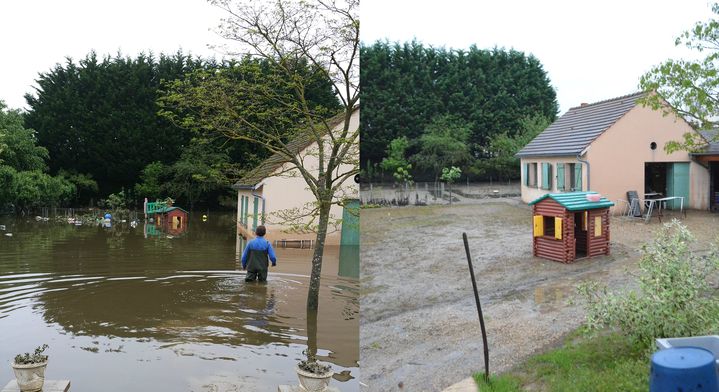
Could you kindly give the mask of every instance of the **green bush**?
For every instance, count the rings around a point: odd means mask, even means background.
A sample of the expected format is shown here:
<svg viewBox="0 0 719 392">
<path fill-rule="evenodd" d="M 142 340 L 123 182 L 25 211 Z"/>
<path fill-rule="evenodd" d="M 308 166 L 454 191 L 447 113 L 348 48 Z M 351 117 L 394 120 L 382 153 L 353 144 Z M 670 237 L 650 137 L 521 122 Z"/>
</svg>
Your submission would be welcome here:
<svg viewBox="0 0 719 392">
<path fill-rule="evenodd" d="M 663 226 L 654 240 L 642 247 L 642 257 L 639 264 L 639 290 L 622 293 L 609 292 L 607 288 L 595 282 L 584 283 L 577 288 L 586 302 L 587 317 L 586 324 L 589 329 L 616 328 L 639 345 L 647 349 L 651 347 L 655 338 L 689 336 L 708 333 L 719 324 L 719 303 L 712 294 L 707 280 L 708 276 L 719 271 L 719 256 L 714 245 L 708 255 L 699 256 L 689 248 L 695 239 L 686 227 L 675 220 Z"/>
</svg>

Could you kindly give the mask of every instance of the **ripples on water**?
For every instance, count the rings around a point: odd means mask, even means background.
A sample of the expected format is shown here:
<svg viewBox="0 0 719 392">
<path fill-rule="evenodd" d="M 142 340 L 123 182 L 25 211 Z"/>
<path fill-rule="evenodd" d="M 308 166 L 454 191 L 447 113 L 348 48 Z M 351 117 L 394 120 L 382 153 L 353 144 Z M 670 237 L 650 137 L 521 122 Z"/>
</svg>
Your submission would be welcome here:
<svg viewBox="0 0 719 392">
<path fill-rule="evenodd" d="M 161 236 L 145 238 L 143 229 L 118 226 L 111 229 L 7 219 L 0 220 L 14 236 L 0 236 L 0 362 L 9 362 L 16 353 L 29 351 L 44 343 L 50 344 L 47 376 L 52 379 L 70 378 L 75 392 L 144 390 L 167 391 L 276 391 L 278 384 L 295 383 L 294 367 L 307 345 L 305 307 L 310 251 L 278 249 L 279 267 L 271 269 L 268 284 L 244 283 L 244 272 L 238 271 L 235 252 L 236 241 L 231 216 L 209 222 L 191 221 L 189 232 L 178 239 Z M 330 362 L 339 375 L 335 381 L 345 391 L 358 391 L 358 283 L 354 277 L 341 277 L 340 249 L 328 248 L 325 257 L 318 324 L 318 353 L 321 359 Z M 0 384 L 13 378 L 10 367 L 0 367 Z"/>
</svg>

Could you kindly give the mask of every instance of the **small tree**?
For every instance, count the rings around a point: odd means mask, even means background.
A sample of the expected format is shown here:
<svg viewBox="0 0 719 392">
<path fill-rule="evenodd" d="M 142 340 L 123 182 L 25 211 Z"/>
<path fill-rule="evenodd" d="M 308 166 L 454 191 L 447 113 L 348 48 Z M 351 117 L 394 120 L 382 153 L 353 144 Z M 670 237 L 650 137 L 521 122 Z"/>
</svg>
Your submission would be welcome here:
<svg viewBox="0 0 719 392">
<path fill-rule="evenodd" d="M 412 156 L 412 160 L 417 168 L 423 169 L 431 171 L 437 181 L 441 173 L 442 168 L 452 165 L 460 165 L 469 161 L 471 157 L 468 142 L 471 129 L 469 125 L 465 122 L 452 116 L 441 116 L 432 120 L 419 140 L 419 152 Z"/>
<path fill-rule="evenodd" d="M 593 330 L 609 327 L 618 329 L 637 343 L 647 348 L 651 347 L 655 338 L 686 336 L 708 333 L 719 327 L 719 301 L 712 295 L 707 278 L 719 271 L 719 254 L 715 246 L 708 256 L 700 256 L 691 251 L 690 247 L 695 240 L 689 230 L 675 219 L 663 227 L 653 241 L 642 248 L 643 255 L 640 261 L 639 291 L 611 293 L 606 287 L 594 282 L 585 283 L 579 286 L 579 292 L 586 301 L 587 316 L 586 325 Z"/>
<path fill-rule="evenodd" d="M 173 83 L 159 104 L 165 108 L 164 113 L 185 125 L 204 132 L 210 132 L 232 139 L 252 142 L 278 156 L 285 162 L 280 174 L 301 176 L 316 199 L 309 209 L 302 212 L 317 229 L 307 301 L 308 310 L 317 310 L 323 254 L 332 205 L 344 203 L 345 181 L 354 177 L 359 171 L 359 128 L 352 125 L 352 115 L 359 101 L 359 2 L 355 0 L 277 0 L 260 2 L 247 0 L 208 0 L 228 14 L 217 29 L 220 36 L 238 45 L 227 49 L 229 53 L 247 59 L 237 65 L 243 69 L 241 77 L 227 78 L 221 73 L 201 75 L 193 81 Z M 309 94 L 313 85 L 329 82 L 339 102 L 314 103 Z M 317 147 L 310 150 L 299 149 L 288 140 L 300 138 Z M 317 169 L 305 164 L 311 155 L 318 162 Z"/>
<path fill-rule="evenodd" d="M 656 110 L 661 110 L 666 114 L 672 113 L 682 117 L 688 121 L 697 129 L 713 129 L 719 125 L 719 68 L 719 20 L 715 17 L 719 14 L 719 2 L 711 5 L 715 18 L 705 22 L 699 22 L 690 30 L 685 31 L 675 39 L 675 46 L 683 46 L 706 55 L 699 60 L 670 59 L 659 65 L 654 67 L 640 78 L 640 88 L 651 93 L 642 99 L 642 103 Z M 683 140 L 667 142 L 664 148 L 669 153 L 679 150 L 694 151 L 706 145 L 705 140 L 696 132 L 690 132 L 684 135 Z"/>
<path fill-rule="evenodd" d="M 443 168 L 442 171 L 441 179 L 446 182 L 449 186 L 450 200 L 450 206 L 452 203 L 452 191 L 451 184 L 458 179 L 461 175 L 461 169 L 457 167 L 453 166 L 450 168 Z"/>
</svg>

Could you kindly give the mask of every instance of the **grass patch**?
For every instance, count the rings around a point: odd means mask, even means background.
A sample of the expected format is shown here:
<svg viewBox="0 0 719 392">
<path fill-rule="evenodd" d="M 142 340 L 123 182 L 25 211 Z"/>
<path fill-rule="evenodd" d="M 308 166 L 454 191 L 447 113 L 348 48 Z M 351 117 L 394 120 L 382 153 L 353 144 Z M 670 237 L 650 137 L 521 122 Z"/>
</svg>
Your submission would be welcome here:
<svg viewBox="0 0 719 392">
<path fill-rule="evenodd" d="M 616 333 L 611 334 L 583 337 L 577 333 L 569 337 L 562 347 L 533 357 L 517 368 L 505 374 L 491 378 L 489 385 L 483 381 L 483 372 L 474 375 L 481 391 L 502 392 L 509 392 L 529 390 L 544 391 L 628 391 L 648 391 L 650 357 L 644 350 L 629 343 L 626 338 Z"/>
</svg>

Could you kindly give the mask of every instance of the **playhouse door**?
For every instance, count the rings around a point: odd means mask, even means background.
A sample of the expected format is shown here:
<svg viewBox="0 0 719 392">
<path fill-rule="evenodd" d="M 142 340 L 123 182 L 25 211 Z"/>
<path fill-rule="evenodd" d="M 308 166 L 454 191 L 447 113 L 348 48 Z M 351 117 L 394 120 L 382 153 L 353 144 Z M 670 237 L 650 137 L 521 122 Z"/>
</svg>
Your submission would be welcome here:
<svg viewBox="0 0 719 392">
<path fill-rule="evenodd" d="M 583 212 L 576 212 L 574 216 L 574 220 L 575 224 L 574 226 L 575 242 L 575 258 L 581 258 L 587 256 L 587 249 L 588 245 L 587 236 L 587 225 L 586 218 L 584 210 Z"/>
</svg>

